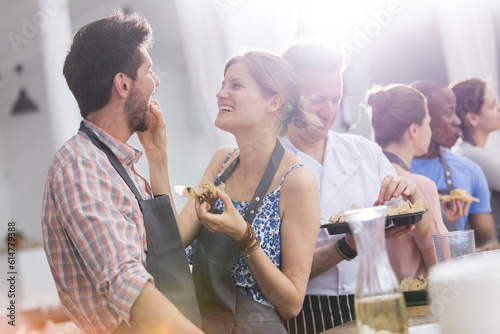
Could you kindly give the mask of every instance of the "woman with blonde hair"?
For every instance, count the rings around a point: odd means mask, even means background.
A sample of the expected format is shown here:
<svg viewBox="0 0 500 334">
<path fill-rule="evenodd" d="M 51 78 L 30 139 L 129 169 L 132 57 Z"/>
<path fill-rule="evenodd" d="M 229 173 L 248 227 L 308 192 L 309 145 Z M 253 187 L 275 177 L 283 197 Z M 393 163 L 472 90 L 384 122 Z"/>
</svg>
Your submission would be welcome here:
<svg viewBox="0 0 500 334">
<path fill-rule="evenodd" d="M 382 148 L 385 154 L 394 166 L 400 176 L 404 176 L 411 179 L 417 184 L 418 192 L 411 201 L 414 202 L 418 197 L 424 200 L 425 205 L 429 210 L 417 224 L 415 230 L 394 239 L 387 239 L 386 243 L 390 260 L 397 277 L 401 280 L 407 277 L 415 278 L 422 274 L 426 275 L 429 268 L 436 263 L 431 235 L 439 233 L 448 232 L 443 222 L 437 188 L 433 181 L 423 176 L 413 174 L 409 167 L 414 156 L 422 156 L 427 152 L 431 139 L 430 117 L 427 109 L 425 97 L 418 91 L 405 85 L 395 84 L 382 87 L 374 87 L 367 93 L 367 102 L 370 107 L 372 115 L 372 124 L 375 134 L 375 140 Z"/>
<path fill-rule="evenodd" d="M 217 94 L 218 114 L 214 125 L 235 135 L 238 147 L 223 147 L 217 150 L 208 165 L 200 183 L 225 184 L 225 192 L 218 191 L 218 198 L 212 206 L 199 198 L 191 199 L 185 206 L 179 216 L 179 229 L 185 246 L 195 242 L 188 250 L 188 255 L 193 261 L 193 276 L 203 323 L 203 330 L 210 333 L 286 333 L 281 320 L 294 317 L 301 309 L 310 272 L 314 248 L 320 220 L 320 210 L 317 183 L 313 174 L 294 157 L 285 151 L 277 138 L 285 133 L 290 122 L 297 126 L 314 126 L 314 117 L 303 112 L 300 106 L 301 92 L 293 68 L 281 58 L 265 52 L 249 52 L 243 55 L 231 58 L 225 66 L 222 87 Z M 150 116 L 152 130 L 142 135 L 141 139 L 150 163 L 153 186 L 161 187 L 164 193 L 170 193 L 166 151 L 165 123 L 159 109 Z"/>
</svg>

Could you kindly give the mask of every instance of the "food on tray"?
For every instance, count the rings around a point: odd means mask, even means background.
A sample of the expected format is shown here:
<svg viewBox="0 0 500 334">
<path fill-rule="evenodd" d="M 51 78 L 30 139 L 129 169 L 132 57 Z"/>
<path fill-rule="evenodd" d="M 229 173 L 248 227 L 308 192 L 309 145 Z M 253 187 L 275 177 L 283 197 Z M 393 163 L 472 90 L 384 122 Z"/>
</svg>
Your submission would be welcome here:
<svg viewBox="0 0 500 334">
<path fill-rule="evenodd" d="M 395 206 L 388 206 L 388 215 L 390 216 L 404 214 L 424 211 L 425 210 L 422 199 L 418 199 L 413 205 L 409 200 L 403 201 L 405 200 L 400 200 L 397 207 Z"/>
<path fill-rule="evenodd" d="M 439 198 L 443 200 L 443 202 L 449 202 L 454 200 L 458 200 L 460 202 L 479 202 L 479 199 L 472 196 L 467 192 L 467 190 L 457 188 L 457 189 L 452 190 L 449 195 L 439 195 Z"/>
<path fill-rule="evenodd" d="M 397 207 L 395 206 L 388 206 L 387 213 L 388 211 L 388 216 L 392 216 L 397 215 L 409 213 L 420 212 L 425 210 L 423 203 L 423 200 L 419 199 L 413 204 L 408 200 L 404 201 L 400 200 Z M 336 214 L 331 216 L 328 221 L 330 224 L 342 222 L 346 222 L 345 216 L 345 212 L 342 210 Z M 352 203 L 350 210 L 360 209 L 360 207 Z"/>
<path fill-rule="evenodd" d="M 331 225 L 333 223 L 346 222 L 344 210 L 342 210 L 336 214 L 331 216 L 328 221 Z M 359 209 L 361 208 L 355 204 L 352 204 L 350 210 L 354 210 Z"/>
<path fill-rule="evenodd" d="M 211 183 L 207 183 L 199 187 L 195 187 L 175 186 L 174 189 L 180 196 L 190 198 L 194 198 L 198 197 L 207 202 L 211 205 L 214 204 L 218 197 L 217 193 L 217 189 L 218 189 L 224 192 L 225 190 L 225 184 L 223 183 L 217 186 Z"/>
<path fill-rule="evenodd" d="M 426 278 L 422 275 L 421 275 L 415 279 L 409 278 L 409 277 L 402 280 L 400 284 L 400 289 L 402 292 L 413 291 L 417 291 L 426 289 L 428 285 L 428 279 Z"/>
</svg>

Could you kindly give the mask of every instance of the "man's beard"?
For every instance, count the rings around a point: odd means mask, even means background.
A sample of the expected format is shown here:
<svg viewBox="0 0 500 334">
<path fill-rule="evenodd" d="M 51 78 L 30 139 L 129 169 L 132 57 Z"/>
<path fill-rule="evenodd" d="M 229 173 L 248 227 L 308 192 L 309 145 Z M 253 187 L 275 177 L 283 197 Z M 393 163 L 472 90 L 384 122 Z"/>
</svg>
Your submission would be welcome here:
<svg viewBox="0 0 500 334">
<path fill-rule="evenodd" d="M 149 112 L 148 101 L 142 100 L 139 90 L 134 87 L 125 102 L 125 113 L 128 127 L 132 134 L 138 131 L 142 132 L 147 130 L 149 126 Z"/>
</svg>

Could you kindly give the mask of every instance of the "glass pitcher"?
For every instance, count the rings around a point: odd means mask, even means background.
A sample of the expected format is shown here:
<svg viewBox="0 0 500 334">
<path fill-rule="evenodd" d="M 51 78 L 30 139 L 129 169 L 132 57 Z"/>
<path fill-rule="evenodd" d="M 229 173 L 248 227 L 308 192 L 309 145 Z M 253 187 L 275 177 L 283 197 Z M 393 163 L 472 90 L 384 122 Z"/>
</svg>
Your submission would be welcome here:
<svg viewBox="0 0 500 334">
<path fill-rule="evenodd" d="M 404 297 L 400 290 L 395 274 L 390 264 L 385 243 L 385 226 L 387 211 L 386 205 L 370 208 L 354 210 L 345 212 L 346 218 L 354 237 L 359 258 L 359 269 L 355 299 L 355 311 L 357 320 L 358 332 L 365 334 L 372 334 L 408 333 L 407 316 Z"/>
</svg>

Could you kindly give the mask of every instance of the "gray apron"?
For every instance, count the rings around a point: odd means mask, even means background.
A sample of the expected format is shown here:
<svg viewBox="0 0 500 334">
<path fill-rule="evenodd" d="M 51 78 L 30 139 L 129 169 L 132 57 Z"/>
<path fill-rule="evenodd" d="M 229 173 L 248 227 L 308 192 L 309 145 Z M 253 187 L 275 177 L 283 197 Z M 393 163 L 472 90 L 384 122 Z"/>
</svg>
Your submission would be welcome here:
<svg viewBox="0 0 500 334">
<path fill-rule="evenodd" d="M 201 319 L 194 291 L 194 287 L 185 252 L 169 197 L 168 195 L 159 196 L 152 199 L 144 200 L 124 168 L 114 153 L 82 122 L 79 130 L 85 133 L 94 144 L 105 153 L 113 166 L 135 195 L 143 215 L 147 240 L 147 250 L 146 269 L 153 276 L 155 287 L 176 306 L 179 311 L 196 326 L 201 327 Z M 115 333 L 141 333 L 140 328 L 130 328 L 123 322 Z"/>
<path fill-rule="evenodd" d="M 439 152 L 440 159 L 442 163 L 444 171 L 447 189 L 438 190 L 438 193 L 444 195 L 450 195 L 451 191 L 455 189 L 451 176 L 451 172 L 444 156 L 445 151 L 441 146 Z M 443 221 L 449 232 L 458 230 L 458 221 L 448 221 L 445 210 L 444 209 L 444 205 L 442 201 L 440 201 Z"/>
<path fill-rule="evenodd" d="M 193 278 L 202 317 L 202 329 L 208 334 L 217 334 L 286 333 L 281 319 L 276 310 L 253 300 L 240 292 L 233 282 L 231 274 L 231 270 L 241 254 L 234 249 L 234 242 L 229 236 L 210 233 L 203 225 L 198 235 L 193 262 Z M 243 218 L 251 224 L 276 172 L 284 153 L 284 148 L 278 140 L 277 144 L 270 161 L 245 214 Z M 217 185 L 225 181 L 239 163 L 238 156 L 224 172 L 216 184 Z M 221 213 L 221 210 L 213 210 L 212 213 Z"/>
</svg>

